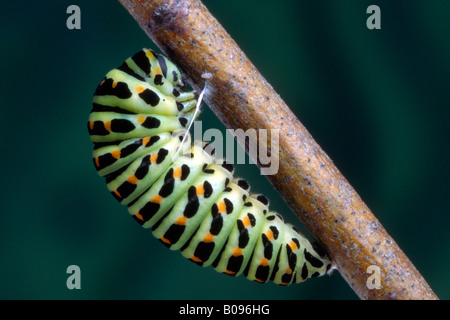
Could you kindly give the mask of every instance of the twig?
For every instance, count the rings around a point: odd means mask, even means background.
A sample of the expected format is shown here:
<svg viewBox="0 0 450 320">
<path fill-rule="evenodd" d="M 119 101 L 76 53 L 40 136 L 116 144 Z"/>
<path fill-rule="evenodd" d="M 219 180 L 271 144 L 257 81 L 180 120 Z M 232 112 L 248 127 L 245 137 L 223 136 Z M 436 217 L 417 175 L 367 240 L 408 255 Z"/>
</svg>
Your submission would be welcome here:
<svg viewBox="0 0 450 320">
<path fill-rule="evenodd" d="M 237 45 L 199 0 L 119 0 L 148 35 L 172 61 L 176 62 L 189 77 L 194 88 L 201 89 L 204 83 L 203 75 L 206 71 L 212 75 L 209 84 L 210 90 L 204 99 L 224 124 L 229 128 L 246 130 L 252 128 L 280 129 L 279 158 L 280 168 L 277 174 L 267 177 L 312 235 L 324 245 L 339 271 L 360 298 L 365 299 L 438 299 L 417 270 L 350 185 L 279 96 L 256 69 Z M 369 289 L 367 268 L 372 265 L 379 267 L 382 289 Z"/>
</svg>

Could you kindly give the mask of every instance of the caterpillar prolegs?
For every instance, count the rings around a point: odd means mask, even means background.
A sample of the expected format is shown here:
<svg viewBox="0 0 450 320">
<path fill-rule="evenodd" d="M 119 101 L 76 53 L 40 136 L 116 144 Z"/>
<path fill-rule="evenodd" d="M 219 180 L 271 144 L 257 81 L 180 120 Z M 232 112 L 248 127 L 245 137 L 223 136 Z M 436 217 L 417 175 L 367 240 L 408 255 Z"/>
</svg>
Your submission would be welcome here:
<svg viewBox="0 0 450 320">
<path fill-rule="evenodd" d="M 93 156 L 94 164 L 100 175 L 105 177 L 108 189 L 119 202 L 128 206 L 129 213 L 145 228 L 151 228 L 154 236 L 172 250 L 180 250 L 182 255 L 201 266 L 212 266 L 216 271 L 234 276 L 244 274 L 248 279 L 263 283 L 271 280 L 276 284 L 287 285 L 325 274 L 330 268 L 332 262 L 315 250 L 310 242 L 290 224 L 286 223 L 278 213 L 269 211 L 268 201 L 264 196 L 249 193 L 250 188 L 247 182 L 233 177 L 233 166 L 223 161 L 219 161 L 205 151 L 201 144 L 182 143 L 181 153 L 177 154 L 183 136 L 179 134 L 193 120 L 197 97 L 195 93 L 183 91 L 184 82 L 177 67 L 166 58 L 147 49 L 143 49 L 107 74 L 95 91 L 92 110 L 88 122 L 88 128 L 94 147 Z"/>
</svg>

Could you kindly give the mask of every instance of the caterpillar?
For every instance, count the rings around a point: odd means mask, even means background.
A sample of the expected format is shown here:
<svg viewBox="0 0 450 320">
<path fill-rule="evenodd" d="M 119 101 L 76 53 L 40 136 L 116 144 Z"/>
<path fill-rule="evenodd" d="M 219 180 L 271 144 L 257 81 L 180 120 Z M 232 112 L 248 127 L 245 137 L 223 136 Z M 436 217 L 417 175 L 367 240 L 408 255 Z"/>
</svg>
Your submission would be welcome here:
<svg viewBox="0 0 450 320">
<path fill-rule="evenodd" d="M 201 266 L 212 266 L 216 271 L 233 276 L 243 274 L 249 279 L 261 283 L 271 281 L 282 286 L 300 282 L 325 274 L 331 268 L 331 263 L 324 253 L 320 253 L 293 225 L 285 222 L 280 214 L 269 210 L 266 196 L 250 193 L 249 184 L 244 180 L 233 177 L 233 165 L 219 159 L 205 151 L 205 144 L 190 144 L 190 134 L 185 130 L 196 116 L 197 94 L 192 91 L 184 91 L 185 84 L 179 69 L 165 57 L 147 49 L 143 49 L 107 74 L 97 87 L 93 99 L 93 106 L 87 123 L 91 140 L 94 144 L 93 163 L 99 174 L 105 178 L 109 191 L 121 204 L 126 205 L 131 216 L 145 228 L 151 228 L 153 235 L 172 250 L 179 250 L 183 256 Z M 188 142 L 182 143 L 183 137 L 188 137 Z"/>
</svg>

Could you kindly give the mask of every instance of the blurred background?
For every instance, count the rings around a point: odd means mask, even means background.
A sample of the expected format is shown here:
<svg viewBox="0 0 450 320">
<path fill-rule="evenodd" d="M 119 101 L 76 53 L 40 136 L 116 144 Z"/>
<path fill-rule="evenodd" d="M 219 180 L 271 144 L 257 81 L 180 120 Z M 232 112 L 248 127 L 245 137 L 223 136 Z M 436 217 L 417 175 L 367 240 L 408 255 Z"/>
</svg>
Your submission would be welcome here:
<svg viewBox="0 0 450 320">
<path fill-rule="evenodd" d="M 168 250 L 129 217 L 127 210 L 113 199 L 95 170 L 91 158 L 92 146 L 86 128 L 93 91 L 106 73 L 143 47 L 156 48 L 125 9 L 116 1 L 27 1 L 20 7 L 12 1 L 2 4 L 0 27 L 2 43 L 1 115 L 0 120 L 2 155 L 0 259 L 0 299 L 358 299 L 339 273 L 287 287 L 257 284 L 242 277 L 233 278 L 217 273 L 211 268 L 201 268 Z M 222 1 L 204 0 L 205 4 L 223 25 L 323 148 L 430 284 L 441 300 L 450 298 L 450 253 L 449 140 L 448 130 L 450 85 L 450 2 L 442 0 L 350 1 Z M 245 177 L 257 191 L 269 196 L 272 209 L 282 213 L 287 220 L 299 226 L 298 221 L 272 187 L 253 164 L 237 167 L 237 175 Z M 68 30 L 66 9 L 73 3 L 81 8 L 81 30 Z M 381 8 L 381 30 L 368 30 L 366 9 L 373 3 Z M 68 265 L 78 265 L 81 270 L 81 290 L 68 290 L 66 285 Z M 206 107 L 202 116 L 203 128 L 225 128 Z"/>
</svg>

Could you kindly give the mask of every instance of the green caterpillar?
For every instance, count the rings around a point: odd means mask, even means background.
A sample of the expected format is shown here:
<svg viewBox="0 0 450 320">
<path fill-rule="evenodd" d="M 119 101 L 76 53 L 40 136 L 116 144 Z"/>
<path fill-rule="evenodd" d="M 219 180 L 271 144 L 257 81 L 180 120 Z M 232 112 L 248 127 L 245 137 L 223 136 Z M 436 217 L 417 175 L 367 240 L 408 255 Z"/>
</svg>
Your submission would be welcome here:
<svg viewBox="0 0 450 320">
<path fill-rule="evenodd" d="M 330 269 L 331 263 L 326 256 L 318 253 L 307 239 L 277 213 L 269 211 L 267 199 L 261 195 L 250 194 L 248 182 L 233 177 L 233 166 L 208 154 L 201 145 L 181 142 L 183 137 L 181 133 L 193 121 L 197 98 L 195 92 L 183 92 L 184 83 L 179 69 L 166 58 L 147 49 L 143 49 L 127 60 L 119 67 L 110 71 L 96 89 L 88 124 L 88 130 L 94 146 L 93 156 L 94 164 L 100 175 L 105 177 L 108 189 L 119 202 L 128 206 L 129 213 L 145 228 L 152 228 L 153 235 L 172 250 L 180 250 L 183 256 L 202 266 L 212 265 L 216 271 L 234 276 L 243 273 L 248 279 L 263 283 L 270 280 L 277 284 L 286 285 L 304 281 L 308 278 L 323 275 Z"/>
</svg>

